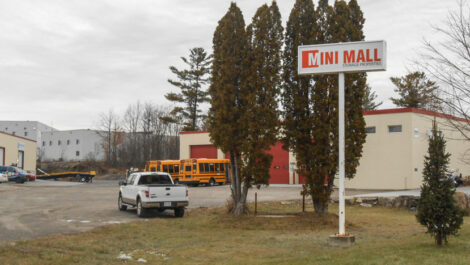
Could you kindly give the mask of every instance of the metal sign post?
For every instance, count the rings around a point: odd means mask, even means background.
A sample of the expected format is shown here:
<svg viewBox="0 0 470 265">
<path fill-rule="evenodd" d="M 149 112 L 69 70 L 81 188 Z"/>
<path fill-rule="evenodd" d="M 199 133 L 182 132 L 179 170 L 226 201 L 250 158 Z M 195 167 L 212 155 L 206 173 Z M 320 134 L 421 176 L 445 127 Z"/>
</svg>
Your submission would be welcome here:
<svg viewBox="0 0 470 265">
<path fill-rule="evenodd" d="M 345 77 L 345 73 L 349 72 L 386 71 L 386 45 L 385 41 L 363 41 L 359 42 L 339 43 L 330 44 L 298 46 L 298 74 L 325 74 L 338 73 L 338 127 L 339 175 L 339 233 L 330 237 L 330 244 L 346 246 L 354 243 L 354 236 L 347 234 L 345 230 L 345 190 L 344 186 L 345 172 Z"/>
<path fill-rule="evenodd" d="M 339 135 L 339 146 L 338 144 L 339 152 L 339 235 L 345 235 L 345 201 L 344 197 L 345 193 L 344 189 L 345 167 L 345 132 L 344 109 L 344 90 L 345 77 L 343 72 L 340 72 L 338 76 L 338 87 L 339 91 L 338 96 L 338 101 Z"/>
</svg>

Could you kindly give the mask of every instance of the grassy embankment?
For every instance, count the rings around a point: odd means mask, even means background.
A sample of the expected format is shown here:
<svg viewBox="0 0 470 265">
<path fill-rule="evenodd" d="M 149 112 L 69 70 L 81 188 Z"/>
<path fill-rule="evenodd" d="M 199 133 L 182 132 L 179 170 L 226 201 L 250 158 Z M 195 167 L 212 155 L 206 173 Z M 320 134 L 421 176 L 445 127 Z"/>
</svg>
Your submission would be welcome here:
<svg viewBox="0 0 470 265">
<path fill-rule="evenodd" d="M 466 217 L 459 237 L 450 239 L 449 245 L 439 248 L 435 247 L 432 240 L 415 220 L 414 213 L 406 210 L 382 208 L 363 208 L 359 206 L 347 207 L 348 231 L 356 235 L 357 244 L 349 248 L 328 247 L 327 242 L 328 236 L 336 231 L 337 219 L 332 214 L 326 218 L 321 218 L 311 213 L 299 216 L 285 217 L 259 217 L 247 216 L 236 218 L 226 215 L 224 209 L 195 209 L 182 219 L 159 217 L 127 224 L 114 225 L 98 228 L 88 232 L 72 235 L 62 235 L 17 242 L 0 246 L 0 264 L 139 264 L 136 259 L 143 258 L 150 264 L 470 264 L 470 218 Z M 259 209 L 264 212 L 279 213 L 296 211 L 300 210 L 300 203 L 284 205 L 279 202 L 261 203 Z M 132 260 L 124 261 L 116 258 L 122 253 L 132 256 Z M 329 212 L 336 213 L 338 208 L 333 204 Z M 312 211 L 309 205 L 307 211 Z"/>
</svg>

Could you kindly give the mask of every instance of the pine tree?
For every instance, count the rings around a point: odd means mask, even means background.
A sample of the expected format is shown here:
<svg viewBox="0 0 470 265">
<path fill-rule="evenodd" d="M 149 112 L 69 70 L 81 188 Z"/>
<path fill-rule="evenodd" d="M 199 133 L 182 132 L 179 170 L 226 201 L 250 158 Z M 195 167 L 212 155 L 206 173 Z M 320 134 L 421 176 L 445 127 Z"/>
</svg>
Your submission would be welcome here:
<svg viewBox="0 0 470 265">
<path fill-rule="evenodd" d="M 396 87 L 394 91 L 399 94 L 399 98 L 390 98 L 395 105 L 402 107 L 419 108 L 435 110 L 439 105 L 436 99 L 436 94 L 438 87 L 435 82 L 428 79 L 427 78 L 424 72 L 414 71 L 416 72 L 409 72 L 406 76 L 402 77 L 392 77 L 390 78 L 392 82 Z"/>
<path fill-rule="evenodd" d="M 172 115 L 178 117 L 175 119 L 170 116 L 162 117 L 163 120 L 169 122 L 174 122 L 183 121 L 184 126 L 183 131 L 193 131 L 199 129 L 200 120 L 204 119 L 206 115 L 201 114 L 200 104 L 204 103 L 209 101 L 208 93 L 204 87 L 209 82 L 208 75 L 210 71 L 211 56 L 202 48 L 199 47 L 190 49 L 189 59 L 181 57 L 183 61 L 190 69 L 180 70 L 173 66 L 170 67 L 171 72 L 176 75 L 177 81 L 170 79 L 167 81 L 171 84 L 179 88 L 182 92 L 176 93 L 171 92 L 164 96 L 171 102 L 186 104 L 184 107 L 178 106 L 174 107 L 171 113 Z"/>
<path fill-rule="evenodd" d="M 375 92 L 371 91 L 371 87 L 367 84 L 365 90 L 362 103 L 363 109 L 364 110 L 368 111 L 377 109 L 379 106 L 383 104 L 383 102 L 375 102 L 377 96 Z"/>
<path fill-rule="evenodd" d="M 441 246 L 443 242 L 447 244 L 447 237 L 450 235 L 456 235 L 463 221 L 463 211 L 457 205 L 454 197 L 455 191 L 453 181 L 447 177 L 447 173 L 450 156 L 445 150 L 446 142 L 443 136 L 438 130 L 435 119 L 433 123 L 432 135 L 429 140 L 428 153 L 425 157 L 423 174 L 424 180 L 421 189 L 421 194 L 418 206 L 417 218 L 418 222 L 427 228 L 427 232 L 433 236 L 437 245 Z"/>
</svg>

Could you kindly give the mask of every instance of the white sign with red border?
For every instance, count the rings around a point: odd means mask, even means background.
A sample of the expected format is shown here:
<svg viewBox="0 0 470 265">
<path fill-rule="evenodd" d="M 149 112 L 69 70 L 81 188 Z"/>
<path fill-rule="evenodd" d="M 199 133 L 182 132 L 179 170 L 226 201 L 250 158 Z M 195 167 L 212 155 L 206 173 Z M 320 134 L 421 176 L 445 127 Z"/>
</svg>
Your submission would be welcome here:
<svg viewBox="0 0 470 265">
<path fill-rule="evenodd" d="M 298 74 L 323 74 L 345 72 L 386 71 L 386 41 L 368 41 L 341 43 L 313 45 L 304 45 L 298 47 Z"/>
</svg>

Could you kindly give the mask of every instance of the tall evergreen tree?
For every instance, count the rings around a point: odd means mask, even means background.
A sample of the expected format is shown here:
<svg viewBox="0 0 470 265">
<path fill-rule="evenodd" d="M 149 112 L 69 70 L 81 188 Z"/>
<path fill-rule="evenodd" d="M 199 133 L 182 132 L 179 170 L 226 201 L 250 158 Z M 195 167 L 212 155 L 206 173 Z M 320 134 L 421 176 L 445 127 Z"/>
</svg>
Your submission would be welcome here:
<svg viewBox="0 0 470 265">
<path fill-rule="evenodd" d="M 394 91 L 399 94 L 399 98 L 390 98 L 395 105 L 402 107 L 420 108 L 429 109 L 435 110 L 438 106 L 438 102 L 436 99 L 436 92 L 438 88 L 435 82 L 428 79 L 427 78 L 424 72 L 415 71 L 409 73 L 403 77 L 392 77 L 390 78 L 392 82 L 396 87 Z"/>
<path fill-rule="evenodd" d="M 222 149 L 222 152 L 230 154 L 232 184 L 231 189 L 234 206 L 233 211 L 236 215 L 245 212 L 245 203 L 243 199 L 242 181 L 240 171 L 243 166 L 241 158 L 242 150 L 242 145 L 247 137 L 247 122 L 246 115 L 250 92 L 246 83 L 249 62 L 248 43 L 244 20 L 241 10 L 232 2 L 229 9 L 219 22 L 213 37 L 213 59 L 211 81 L 209 92 L 211 99 L 211 106 L 209 112 L 208 124 L 210 137 L 214 145 Z"/>
<path fill-rule="evenodd" d="M 311 118 L 312 122 L 312 140 L 310 144 L 310 155 L 305 155 L 310 159 L 308 168 L 309 172 L 304 171 L 307 185 L 304 186 L 304 193 L 310 194 L 312 198 L 315 211 L 321 213 L 327 211 L 328 201 L 332 190 L 334 178 L 328 176 L 335 176 L 338 157 L 338 132 L 337 128 L 338 118 L 337 110 L 338 104 L 338 98 L 337 77 L 333 75 L 320 75 L 314 77 L 314 85 L 310 97 L 312 108 Z M 332 24 L 334 16 L 334 9 L 329 5 L 327 0 L 320 0 L 316 10 L 316 17 L 317 25 L 315 34 L 317 43 L 327 43 L 332 41 Z M 326 179 L 327 185 L 324 184 Z"/>
<path fill-rule="evenodd" d="M 365 39 L 362 30 L 364 19 L 356 0 L 351 0 L 348 5 L 345 1 L 336 1 L 334 7 L 330 7 L 327 0 L 320 0 L 316 12 L 311 0 L 297 0 L 291 12 L 287 25 L 286 39 L 285 43 L 283 75 L 284 83 L 282 98 L 284 107 L 284 141 L 287 147 L 293 150 L 297 158 L 298 173 L 306 179 L 303 192 L 311 195 L 314 206 L 316 212 L 327 212 L 328 202 L 333 186 L 334 177 L 338 167 L 338 114 L 337 110 L 338 98 L 338 81 L 335 75 L 324 75 L 312 77 L 306 76 L 297 76 L 297 47 L 304 44 L 331 43 L 338 42 L 359 41 Z M 352 178 L 355 174 L 362 152 L 362 146 L 365 141 L 365 124 L 362 114 L 362 100 L 365 88 L 366 80 L 365 74 L 347 74 L 345 82 L 345 93 L 346 101 L 345 108 L 346 142 L 346 177 Z M 327 185 L 324 185 L 326 177 Z"/>
<path fill-rule="evenodd" d="M 257 10 L 252 22 L 245 31 L 243 16 L 236 4 L 232 3 L 226 15 L 220 20 L 213 39 L 214 55 L 211 86 L 209 90 L 211 97 L 211 107 L 209 113 L 209 130 L 212 142 L 230 155 L 231 165 L 232 184 L 231 188 L 234 205 L 232 213 L 238 215 L 246 212 L 246 199 L 248 190 L 253 184 L 268 183 L 272 156 L 266 153 L 270 146 L 275 143 L 278 132 L 279 121 L 276 96 L 279 92 L 280 80 L 280 68 L 282 37 L 282 29 L 280 13 L 277 5 L 274 1 L 271 6 L 264 5 Z"/>
<path fill-rule="evenodd" d="M 446 143 L 442 134 L 440 134 L 435 121 L 433 121 L 432 135 L 429 140 L 428 153 L 425 157 L 423 174 L 424 180 L 421 189 L 421 194 L 418 206 L 418 211 L 416 216 L 419 223 L 427 227 L 427 232 L 433 236 L 437 245 L 441 246 L 443 242 L 447 244 L 447 237 L 450 235 L 456 235 L 463 221 L 463 211 L 457 205 L 454 196 L 455 190 L 453 181 L 447 177 L 450 154 L 445 151 Z"/>
<path fill-rule="evenodd" d="M 376 102 L 377 94 L 376 96 L 375 92 L 371 91 L 371 87 L 367 84 L 365 90 L 362 102 L 363 110 L 367 110 L 366 111 L 370 110 L 374 110 L 378 108 L 379 106 L 383 104 L 383 102 Z"/>
<path fill-rule="evenodd" d="M 247 186 L 254 184 L 268 184 L 270 176 L 269 171 L 273 156 L 267 153 L 270 147 L 276 142 L 279 129 L 279 116 L 277 96 L 280 91 L 281 50 L 283 37 L 283 30 L 280 12 L 278 6 L 274 0 L 270 6 L 265 4 L 259 8 L 252 19 L 252 23 L 248 26 L 247 31 L 249 42 L 249 56 L 250 60 L 249 67 L 247 74 L 247 85 L 251 93 L 248 103 L 249 110 L 246 114 L 248 126 L 247 128 L 248 132 L 246 140 L 243 145 L 243 158 L 245 162 L 242 174 L 243 183 Z"/>
<path fill-rule="evenodd" d="M 362 155 L 363 145 L 366 139 L 365 126 L 365 121 L 363 116 L 362 99 L 364 95 L 366 87 L 366 73 L 345 74 L 345 129 L 345 169 L 347 178 L 353 178 L 359 165 L 359 161 Z M 349 12 L 348 21 L 343 24 L 346 29 L 346 38 L 342 41 L 363 41 L 365 37 L 363 33 L 363 26 L 365 22 L 362 12 L 356 0 L 350 0 L 346 7 L 349 9 L 343 8 Z M 341 5 L 346 5 L 345 1 L 337 1 L 335 7 L 337 16 L 341 16 Z"/>
<path fill-rule="evenodd" d="M 170 67 L 171 72 L 176 75 L 177 80 L 168 79 L 168 82 L 173 85 L 179 88 L 181 91 L 177 93 L 172 92 L 165 95 L 168 100 L 172 102 L 185 104 L 185 107 L 175 106 L 171 113 L 172 115 L 178 117 L 175 119 L 170 116 L 162 117 L 163 120 L 170 122 L 174 122 L 183 121 L 184 126 L 183 131 L 193 131 L 199 129 L 200 120 L 204 119 L 206 115 L 201 114 L 200 104 L 204 103 L 209 101 L 208 93 L 205 87 L 209 80 L 208 76 L 210 72 L 211 57 L 203 48 L 198 47 L 190 49 L 189 59 L 182 57 L 181 58 L 185 64 L 190 68 L 188 69 L 180 70 L 173 66 Z"/>
<path fill-rule="evenodd" d="M 313 88 L 313 78 L 310 76 L 302 76 L 298 75 L 297 70 L 298 46 L 312 44 L 316 44 L 317 22 L 315 10 L 312 0 L 296 0 L 286 25 L 285 46 L 283 54 L 283 71 L 282 75 L 283 81 L 282 102 L 284 110 L 283 113 L 283 140 L 285 147 L 293 151 L 295 154 L 297 162 L 298 173 L 304 177 L 307 183 L 303 187 L 303 193 L 312 195 L 313 202 L 318 201 L 318 197 L 323 197 L 324 192 L 315 192 L 317 179 L 313 170 L 315 167 L 315 163 L 314 159 L 319 157 L 313 150 L 315 143 L 320 142 L 320 136 L 314 139 L 314 132 L 312 127 L 315 117 L 312 109 L 313 105 L 311 99 Z"/>
</svg>

